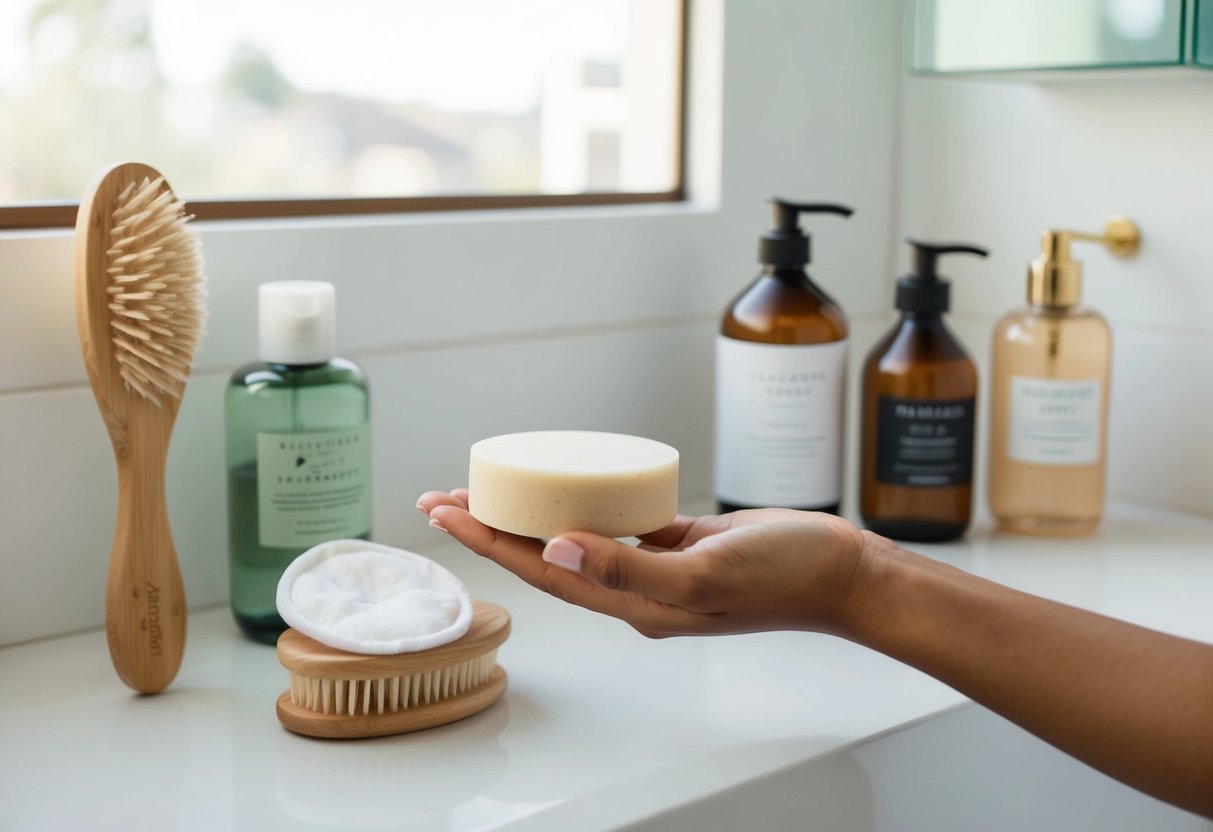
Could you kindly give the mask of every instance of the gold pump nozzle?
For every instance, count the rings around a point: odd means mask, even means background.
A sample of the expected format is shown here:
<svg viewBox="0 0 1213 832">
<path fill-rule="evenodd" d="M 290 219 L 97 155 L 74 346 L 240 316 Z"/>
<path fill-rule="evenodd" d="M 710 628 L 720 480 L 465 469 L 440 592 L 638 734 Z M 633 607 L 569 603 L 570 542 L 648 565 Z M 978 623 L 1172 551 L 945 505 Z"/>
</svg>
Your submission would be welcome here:
<svg viewBox="0 0 1213 832">
<path fill-rule="evenodd" d="M 1098 242 L 1116 257 L 1128 258 L 1140 249 L 1140 232 L 1134 221 L 1122 216 L 1109 218 L 1102 233 L 1098 234 L 1068 230 L 1046 229 L 1042 234 L 1040 256 L 1031 261 L 1028 274 L 1028 300 L 1032 305 L 1065 308 L 1077 304 L 1081 295 L 1082 263 L 1071 258 L 1070 245 L 1072 241 Z"/>
</svg>

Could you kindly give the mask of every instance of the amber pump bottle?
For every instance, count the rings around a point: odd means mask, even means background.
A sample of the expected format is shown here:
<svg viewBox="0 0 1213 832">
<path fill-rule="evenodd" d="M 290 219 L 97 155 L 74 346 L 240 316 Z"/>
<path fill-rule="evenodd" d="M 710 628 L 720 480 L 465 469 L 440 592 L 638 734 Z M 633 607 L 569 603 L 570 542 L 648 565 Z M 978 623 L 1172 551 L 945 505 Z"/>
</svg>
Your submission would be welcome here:
<svg viewBox="0 0 1213 832">
<path fill-rule="evenodd" d="M 1041 255 L 1030 263 L 1028 275 L 1028 305 L 1005 315 L 995 326 L 992 354 L 989 504 L 999 529 L 1020 533 L 1053 536 L 1081 535 L 1095 530 L 1101 518 L 1104 501 L 1108 400 L 1112 342 L 1109 325 L 1098 313 L 1081 305 L 1081 264 L 1070 257 L 1070 244 L 1077 239 L 1101 243 L 1113 254 L 1126 258 L 1137 251 L 1141 236 L 1132 221 L 1117 217 L 1108 222 L 1102 235 L 1060 230 L 1043 231 Z"/>
<path fill-rule="evenodd" d="M 950 285 L 936 273 L 939 256 L 959 252 L 987 257 L 988 251 L 972 245 L 931 243 L 906 238 L 913 251 L 913 272 L 897 280 L 895 303 L 901 318 L 870 352 L 863 369 L 860 498 L 861 517 L 868 528 L 883 536 L 912 541 L 940 541 L 958 538 L 966 531 L 971 517 L 974 425 L 978 382 L 976 367 L 941 317 L 949 308 Z"/>
<path fill-rule="evenodd" d="M 838 512 L 841 500 L 844 404 L 848 328 L 842 310 L 809 276 L 804 268 L 810 261 L 810 239 L 798 229 L 801 214 L 830 213 L 848 217 L 854 212 L 842 205 L 790 202 L 772 197 L 775 227 L 761 235 L 759 245 L 760 275 L 725 309 L 717 342 L 716 389 L 715 493 L 721 512 L 750 507 L 783 507 Z"/>
</svg>

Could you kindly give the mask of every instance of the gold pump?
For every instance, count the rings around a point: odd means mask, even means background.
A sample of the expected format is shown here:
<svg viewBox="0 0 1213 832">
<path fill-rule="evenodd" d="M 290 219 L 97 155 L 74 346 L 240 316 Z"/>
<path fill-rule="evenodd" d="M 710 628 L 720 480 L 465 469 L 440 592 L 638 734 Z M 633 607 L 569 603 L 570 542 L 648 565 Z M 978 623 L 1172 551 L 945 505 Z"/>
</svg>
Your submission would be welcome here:
<svg viewBox="0 0 1213 832">
<path fill-rule="evenodd" d="M 1140 249 L 1140 232 L 1134 221 L 1122 216 L 1114 216 L 1108 220 L 1101 234 L 1067 230 L 1047 229 L 1042 232 L 1041 255 L 1030 262 L 1028 277 L 1028 302 L 1035 306 L 1066 308 L 1077 304 L 1081 295 L 1082 263 L 1071 258 L 1070 251 L 1071 241 L 1100 242 L 1114 257 L 1129 258 Z"/>
</svg>

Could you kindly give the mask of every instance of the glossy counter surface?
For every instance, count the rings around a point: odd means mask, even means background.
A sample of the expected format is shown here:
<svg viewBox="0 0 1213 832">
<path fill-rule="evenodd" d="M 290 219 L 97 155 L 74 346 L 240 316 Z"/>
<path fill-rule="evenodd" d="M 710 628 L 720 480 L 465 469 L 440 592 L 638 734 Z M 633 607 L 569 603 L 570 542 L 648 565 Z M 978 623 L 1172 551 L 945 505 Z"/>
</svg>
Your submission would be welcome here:
<svg viewBox="0 0 1213 832">
<path fill-rule="evenodd" d="M 597 830 L 633 824 L 962 703 L 963 697 L 922 674 L 841 640 L 801 632 L 649 641 L 621 623 L 553 600 L 436 534 L 435 544 L 420 551 L 453 569 L 476 597 L 492 600 L 512 611 L 514 632 L 498 654 L 511 679 L 503 700 L 471 719 L 415 734 L 351 742 L 321 741 L 289 734 L 276 721 L 273 704 L 287 682 L 273 649 L 243 640 L 225 608 L 191 615 L 184 666 L 172 686 L 160 696 L 138 697 L 121 685 L 111 668 L 102 631 L 0 649 L 0 827 L 7 829 L 445 829 Z M 1000 536 L 978 527 L 959 545 L 915 547 L 961 568 L 1036 593 L 1188 637 L 1213 641 L 1213 521 L 1122 504 L 1114 507 L 1097 537 L 1066 541 Z"/>
</svg>

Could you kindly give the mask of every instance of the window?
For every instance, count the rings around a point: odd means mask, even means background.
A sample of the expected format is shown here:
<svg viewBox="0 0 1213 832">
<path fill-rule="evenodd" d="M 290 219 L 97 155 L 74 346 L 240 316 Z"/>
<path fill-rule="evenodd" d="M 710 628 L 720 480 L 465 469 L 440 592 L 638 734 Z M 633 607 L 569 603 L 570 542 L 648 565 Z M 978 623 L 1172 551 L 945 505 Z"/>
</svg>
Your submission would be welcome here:
<svg viewBox="0 0 1213 832">
<path fill-rule="evenodd" d="M 0 206 L 0 227 L 72 224 L 75 201 L 96 172 L 117 159 L 139 159 L 162 169 L 200 218 L 676 199 L 680 192 L 683 0 L 119 0 L 3 0 L 0 17 Z"/>
</svg>

